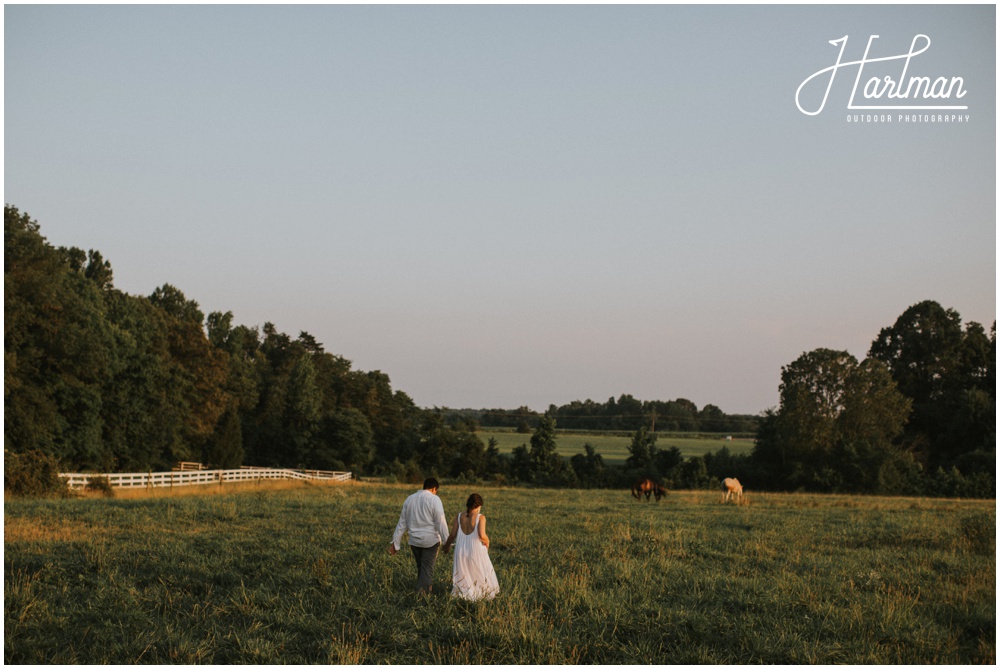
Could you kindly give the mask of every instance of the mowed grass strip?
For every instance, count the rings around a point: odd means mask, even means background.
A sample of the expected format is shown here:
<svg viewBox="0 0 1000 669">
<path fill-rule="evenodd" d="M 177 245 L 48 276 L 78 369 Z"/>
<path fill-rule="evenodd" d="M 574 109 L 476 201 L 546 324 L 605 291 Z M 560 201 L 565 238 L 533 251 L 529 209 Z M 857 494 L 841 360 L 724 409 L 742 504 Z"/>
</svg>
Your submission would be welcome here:
<svg viewBox="0 0 1000 669">
<path fill-rule="evenodd" d="M 629 456 L 629 447 L 633 438 L 619 434 L 560 432 L 556 436 L 557 449 L 560 455 L 567 457 L 584 453 L 584 445 L 589 443 L 607 464 L 622 465 Z M 753 446 L 753 439 L 736 439 L 728 440 L 722 437 L 673 437 L 668 433 L 658 434 L 656 445 L 658 449 L 667 450 L 676 446 L 684 458 L 697 457 L 726 448 L 735 455 L 749 454 Z M 486 445 L 491 437 L 496 439 L 500 453 L 511 453 L 518 445 L 525 444 L 530 445 L 531 434 L 526 434 L 509 431 L 480 430 L 477 435 Z"/>
<path fill-rule="evenodd" d="M 470 492 L 481 492 L 493 544 L 490 551 L 503 591 L 493 602 L 468 603 L 449 598 L 450 556 L 438 559 L 434 595 L 424 599 L 414 594 L 415 570 L 408 552 L 392 558 L 385 552 L 402 503 L 414 486 L 355 483 L 238 490 L 228 494 L 5 502 L 5 663 L 237 663 L 556 664 L 835 663 L 866 664 L 995 663 L 995 502 L 750 493 L 745 505 L 721 504 L 719 493 L 674 491 L 660 503 L 634 501 L 627 491 L 548 490 L 445 485 L 440 493 L 449 517 L 459 511 Z"/>
</svg>

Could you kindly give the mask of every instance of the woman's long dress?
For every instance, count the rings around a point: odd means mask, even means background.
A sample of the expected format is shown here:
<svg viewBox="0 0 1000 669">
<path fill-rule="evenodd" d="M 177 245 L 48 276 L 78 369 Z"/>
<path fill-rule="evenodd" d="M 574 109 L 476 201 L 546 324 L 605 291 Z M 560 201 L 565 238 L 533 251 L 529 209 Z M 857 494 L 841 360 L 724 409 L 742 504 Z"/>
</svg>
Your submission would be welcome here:
<svg viewBox="0 0 1000 669">
<path fill-rule="evenodd" d="M 497 577 L 489 557 L 487 547 L 483 545 L 479 538 L 479 516 L 471 533 L 465 535 L 459 522 L 454 554 L 453 577 L 453 596 L 471 600 L 492 599 L 499 591 L 499 587 Z"/>
</svg>

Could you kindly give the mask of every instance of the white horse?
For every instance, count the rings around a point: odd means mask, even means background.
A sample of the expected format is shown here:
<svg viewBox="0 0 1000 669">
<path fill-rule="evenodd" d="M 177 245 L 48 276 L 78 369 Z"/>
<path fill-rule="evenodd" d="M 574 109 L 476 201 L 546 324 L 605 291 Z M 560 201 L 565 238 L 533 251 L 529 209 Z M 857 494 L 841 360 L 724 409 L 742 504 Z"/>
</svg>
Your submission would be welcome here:
<svg viewBox="0 0 1000 669">
<path fill-rule="evenodd" d="M 737 502 L 741 501 L 743 492 L 741 483 L 736 478 L 725 478 L 722 483 L 725 494 L 724 501 L 728 502 L 732 496 L 736 495 Z"/>
</svg>

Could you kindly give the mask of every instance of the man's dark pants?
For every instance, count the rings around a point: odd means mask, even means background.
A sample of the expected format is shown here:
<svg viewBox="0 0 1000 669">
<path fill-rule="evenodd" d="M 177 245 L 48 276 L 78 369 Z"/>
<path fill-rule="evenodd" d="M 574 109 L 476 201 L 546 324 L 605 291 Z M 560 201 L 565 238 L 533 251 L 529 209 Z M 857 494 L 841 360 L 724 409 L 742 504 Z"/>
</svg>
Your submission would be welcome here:
<svg viewBox="0 0 1000 669">
<path fill-rule="evenodd" d="M 432 546 L 424 548 L 410 545 L 418 570 L 417 591 L 423 593 L 430 593 L 432 584 L 433 571 L 437 556 L 440 546 L 440 542 Z"/>
</svg>

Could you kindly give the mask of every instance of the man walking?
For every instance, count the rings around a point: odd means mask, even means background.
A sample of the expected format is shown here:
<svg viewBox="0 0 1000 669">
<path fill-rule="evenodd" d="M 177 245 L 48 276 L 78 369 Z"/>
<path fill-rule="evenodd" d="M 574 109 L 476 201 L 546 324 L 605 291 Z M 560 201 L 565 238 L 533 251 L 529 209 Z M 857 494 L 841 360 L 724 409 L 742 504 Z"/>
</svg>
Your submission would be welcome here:
<svg viewBox="0 0 1000 669">
<path fill-rule="evenodd" d="M 441 543 L 450 535 L 441 500 L 437 495 L 439 484 L 435 478 L 427 478 L 424 482 L 422 490 L 411 495 L 405 500 L 398 523 L 388 550 L 390 555 L 395 555 L 400 549 L 403 535 L 408 533 L 410 547 L 416 562 L 418 572 L 417 591 L 423 594 L 430 594 L 432 587 L 433 570 Z"/>
</svg>

